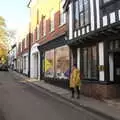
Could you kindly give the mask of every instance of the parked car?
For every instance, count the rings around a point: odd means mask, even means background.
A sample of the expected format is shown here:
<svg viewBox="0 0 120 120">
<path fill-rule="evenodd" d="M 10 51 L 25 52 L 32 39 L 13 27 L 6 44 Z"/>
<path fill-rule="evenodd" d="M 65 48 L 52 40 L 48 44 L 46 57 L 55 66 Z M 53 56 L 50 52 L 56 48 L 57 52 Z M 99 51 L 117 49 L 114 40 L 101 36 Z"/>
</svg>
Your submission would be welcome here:
<svg viewBox="0 0 120 120">
<path fill-rule="evenodd" d="M 8 71 L 8 65 L 6 64 L 0 64 L 0 71 Z"/>
</svg>

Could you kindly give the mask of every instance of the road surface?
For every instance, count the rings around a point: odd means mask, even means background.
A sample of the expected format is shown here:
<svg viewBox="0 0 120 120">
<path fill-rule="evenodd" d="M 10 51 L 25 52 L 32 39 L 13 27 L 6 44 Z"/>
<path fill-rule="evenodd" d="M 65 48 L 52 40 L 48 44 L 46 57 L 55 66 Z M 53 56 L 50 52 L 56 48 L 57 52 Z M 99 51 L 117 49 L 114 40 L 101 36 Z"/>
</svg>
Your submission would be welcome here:
<svg viewBox="0 0 120 120">
<path fill-rule="evenodd" d="M 56 97 L 52 97 L 46 93 L 47 92 L 40 88 L 39 89 L 39 90 L 33 87 L 28 84 L 22 83 L 22 79 L 18 77 L 17 78 L 10 72 L 1 72 L 0 70 L 0 120 L 107 120 L 99 116 L 93 114 L 81 109 L 79 110 L 73 107 L 72 106 L 61 101 L 57 98 Z"/>
</svg>

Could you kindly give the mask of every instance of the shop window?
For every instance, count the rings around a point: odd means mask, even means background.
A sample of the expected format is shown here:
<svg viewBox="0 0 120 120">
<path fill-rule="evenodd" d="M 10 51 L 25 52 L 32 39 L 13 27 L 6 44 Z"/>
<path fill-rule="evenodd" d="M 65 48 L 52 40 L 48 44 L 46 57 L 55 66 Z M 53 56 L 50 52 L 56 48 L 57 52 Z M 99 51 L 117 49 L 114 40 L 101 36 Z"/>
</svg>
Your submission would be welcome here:
<svg viewBox="0 0 120 120">
<path fill-rule="evenodd" d="M 87 78 L 90 79 L 97 79 L 97 57 L 96 46 L 91 46 L 93 47 L 84 48 L 83 51 L 83 70 L 84 78 L 87 79 Z"/>
<path fill-rule="evenodd" d="M 45 71 L 45 77 L 48 77 L 53 78 L 54 76 L 54 57 L 55 59 L 54 53 L 54 49 L 51 49 L 53 50 L 47 51 L 45 53 L 45 63 L 44 61 L 45 67 L 44 65 L 45 69 L 44 67 Z"/>
<path fill-rule="evenodd" d="M 69 68 L 69 48 L 66 46 L 61 46 L 63 47 L 56 48 L 55 51 L 55 56 L 56 60 L 55 64 L 56 76 L 57 78 L 61 79 L 64 78 L 62 79 L 67 79 L 67 78 L 64 74 Z"/>
</svg>

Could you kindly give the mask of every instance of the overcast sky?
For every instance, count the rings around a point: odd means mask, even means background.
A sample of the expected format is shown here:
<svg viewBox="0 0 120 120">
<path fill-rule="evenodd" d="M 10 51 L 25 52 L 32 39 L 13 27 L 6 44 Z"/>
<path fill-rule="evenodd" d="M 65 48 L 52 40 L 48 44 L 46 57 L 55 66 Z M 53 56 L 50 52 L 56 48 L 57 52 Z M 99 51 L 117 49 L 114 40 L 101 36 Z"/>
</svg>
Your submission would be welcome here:
<svg viewBox="0 0 120 120">
<path fill-rule="evenodd" d="M 5 18 L 7 26 L 9 29 L 15 29 L 19 30 L 17 29 L 21 30 L 24 29 L 24 25 L 25 27 L 28 23 L 29 19 L 29 8 L 27 8 L 27 2 L 28 4 L 29 0 L 0 0 L 0 16 L 3 16 Z"/>
</svg>

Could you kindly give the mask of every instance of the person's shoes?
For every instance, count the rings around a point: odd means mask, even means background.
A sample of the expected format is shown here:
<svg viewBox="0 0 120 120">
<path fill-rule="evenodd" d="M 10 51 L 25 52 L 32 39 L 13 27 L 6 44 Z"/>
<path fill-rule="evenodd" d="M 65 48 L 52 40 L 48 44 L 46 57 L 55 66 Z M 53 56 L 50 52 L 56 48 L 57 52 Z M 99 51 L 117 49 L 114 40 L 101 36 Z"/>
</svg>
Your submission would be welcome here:
<svg viewBox="0 0 120 120">
<path fill-rule="evenodd" d="M 77 96 L 77 99 L 80 99 L 80 96 Z"/>
</svg>

